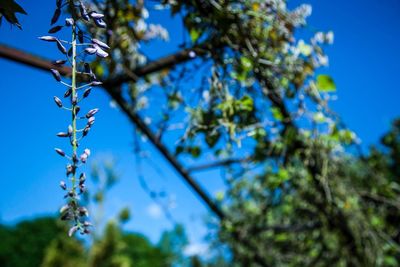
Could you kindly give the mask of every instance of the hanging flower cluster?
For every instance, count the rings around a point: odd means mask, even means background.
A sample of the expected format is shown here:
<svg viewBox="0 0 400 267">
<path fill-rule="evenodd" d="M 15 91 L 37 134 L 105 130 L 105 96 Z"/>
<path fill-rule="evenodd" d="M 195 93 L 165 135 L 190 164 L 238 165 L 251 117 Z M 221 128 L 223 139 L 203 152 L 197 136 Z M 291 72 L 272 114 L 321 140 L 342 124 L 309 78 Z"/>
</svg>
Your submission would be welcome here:
<svg viewBox="0 0 400 267">
<path fill-rule="evenodd" d="M 81 102 L 89 96 L 92 88 L 103 84 L 96 77 L 86 59 L 95 56 L 102 58 L 107 57 L 109 46 L 105 43 L 99 40 L 90 37 L 85 34 L 85 24 L 89 23 L 93 23 L 100 28 L 106 28 L 106 24 L 103 19 L 104 15 L 88 9 L 82 1 L 70 0 L 57 0 L 54 14 L 51 20 L 52 27 L 49 31 L 50 34 L 54 34 L 65 28 L 71 32 L 71 41 L 62 40 L 54 36 L 43 36 L 38 39 L 48 42 L 55 43 L 59 51 L 64 55 L 64 59 L 54 61 L 55 69 L 51 69 L 51 72 L 56 81 L 67 87 L 63 97 L 69 102 L 66 106 L 59 97 L 54 96 L 54 101 L 59 108 L 66 110 L 71 113 L 71 123 L 65 132 L 60 132 L 56 135 L 61 138 L 68 138 L 72 153 L 68 155 L 64 150 L 57 148 L 54 150 L 61 156 L 67 158 L 69 162 L 66 166 L 66 176 L 69 182 L 61 181 L 59 186 L 66 192 L 65 197 L 68 201 L 60 210 L 62 220 L 69 221 L 73 224 L 68 233 L 71 236 L 78 231 L 82 234 L 89 234 L 91 224 L 85 219 L 88 215 L 88 210 L 79 204 L 79 196 L 86 191 L 85 183 L 86 179 L 85 173 L 79 171 L 79 167 L 86 163 L 88 158 L 91 154 L 89 149 L 84 149 L 83 152 L 79 152 L 80 141 L 87 136 L 95 121 L 94 115 L 100 110 L 96 108 L 90 110 L 85 114 L 81 116 L 80 109 Z M 59 72 L 56 68 L 67 63 L 70 64 L 72 70 L 71 77 L 71 83 L 64 82 Z M 60 19 L 63 8 L 72 16 L 65 19 L 65 25 L 58 25 L 54 26 Z"/>
</svg>

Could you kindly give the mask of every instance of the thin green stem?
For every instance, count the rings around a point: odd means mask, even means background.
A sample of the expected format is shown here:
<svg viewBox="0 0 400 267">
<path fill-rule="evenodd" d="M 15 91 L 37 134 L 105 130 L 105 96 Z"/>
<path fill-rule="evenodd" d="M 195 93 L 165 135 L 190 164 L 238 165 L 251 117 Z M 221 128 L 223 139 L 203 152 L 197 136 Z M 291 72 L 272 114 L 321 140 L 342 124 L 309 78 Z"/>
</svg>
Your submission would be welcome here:
<svg viewBox="0 0 400 267">
<path fill-rule="evenodd" d="M 71 99 L 72 105 L 72 130 L 73 128 L 72 135 L 72 146 L 73 154 L 71 155 L 76 155 L 77 149 L 77 140 L 76 135 L 77 131 L 76 126 L 76 103 L 72 100 L 75 98 L 76 94 L 76 74 L 77 70 L 76 63 L 76 28 L 75 24 L 73 25 L 72 26 L 72 85 L 71 83 L 72 89 Z M 72 189 L 75 196 L 75 191 L 76 177 L 75 170 L 72 177 Z M 74 167 L 76 167 L 76 163 L 74 161 L 73 163 Z"/>
</svg>

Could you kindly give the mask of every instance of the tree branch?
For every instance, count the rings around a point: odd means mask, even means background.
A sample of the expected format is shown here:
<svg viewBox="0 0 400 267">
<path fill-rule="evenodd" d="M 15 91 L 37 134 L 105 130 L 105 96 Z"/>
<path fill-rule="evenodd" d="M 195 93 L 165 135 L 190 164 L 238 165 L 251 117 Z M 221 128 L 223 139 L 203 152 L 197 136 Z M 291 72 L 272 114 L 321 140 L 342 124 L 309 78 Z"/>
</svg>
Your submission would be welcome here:
<svg viewBox="0 0 400 267">
<path fill-rule="evenodd" d="M 185 169 L 160 141 L 156 136 L 147 126 L 139 116 L 135 113 L 131 107 L 125 100 L 121 95 L 119 91 L 113 88 L 107 87 L 106 90 L 113 99 L 119 105 L 122 110 L 128 117 L 140 130 L 160 152 L 165 158 L 174 168 L 181 176 L 184 180 L 189 186 L 204 202 L 221 220 L 225 218 L 225 215 L 219 207 L 208 195 L 194 179 L 190 175 Z"/>
<path fill-rule="evenodd" d="M 187 170 L 189 173 L 199 171 L 215 168 L 223 166 L 228 166 L 233 164 L 240 163 L 250 162 L 253 159 L 250 157 L 246 157 L 244 158 L 231 158 L 213 162 L 200 165 L 194 166 L 187 168 Z"/>
<path fill-rule="evenodd" d="M 44 70 L 57 69 L 61 75 L 66 76 L 71 76 L 71 68 L 64 66 L 56 66 L 50 62 L 51 61 L 36 56 L 32 56 L 32 55 L 23 51 L 7 46 L 3 44 L 0 44 L 0 57 L 4 58 L 20 63 L 39 69 Z"/>
<path fill-rule="evenodd" d="M 170 55 L 148 63 L 147 65 L 140 67 L 130 71 L 131 75 L 123 74 L 105 81 L 103 82 L 108 86 L 118 86 L 126 82 L 138 80 L 132 76 L 142 77 L 149 74 L 165 69 L 170 68 L 178 64 L 183 63 L 190 60 L 194 58 L 191 52 L 193 52 L 197 55 L 204 55 L 206 52 L 209 45 L 210 44 L 206 43 L 195 47 L 185 49 Z"/>
</svg>

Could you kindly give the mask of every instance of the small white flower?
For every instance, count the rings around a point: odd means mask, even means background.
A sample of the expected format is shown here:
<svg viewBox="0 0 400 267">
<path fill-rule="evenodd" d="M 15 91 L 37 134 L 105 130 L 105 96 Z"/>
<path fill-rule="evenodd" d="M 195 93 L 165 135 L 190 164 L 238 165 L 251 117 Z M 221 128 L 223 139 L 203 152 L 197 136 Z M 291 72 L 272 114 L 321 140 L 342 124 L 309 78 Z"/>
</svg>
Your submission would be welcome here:
<svg viewBox="0 0 400 267">
<path fill-rule="evenodd" d="M 317 56 L 319 64 L 322 66 L 328 66 L 329 64 L 329 60 L 328 56 L 324 55 L 319 55 Z"/>
<path fill-rule="evenodd" d="M 86 163 L 88 156 L 87 154 L 83 153 L 80 157 L 80 161 L 83 163 Z"/>
<path fill-rule="evenodd" d="M 145 20 L 146 19 L 149 17 L 149 13 L 147 9 L 145 8 L 143 8 L 142 11 L 142 16 Z"/>
<path fill-rule="evenodd" d="M 88 156 L 90 156 L 91 152 L 90 149 L 86 148 L 84 151 L 84 155 L 85 154 Z"/>
<path fill-rule="evenodd" d="M 190 51 L 189 53 L 189 57 L 192 58 L 196 57 L 196 53 L 194 51 Z"/>
<path fill-rule="evenodd" d="M 137 23 L 135 27 L 138 32 L 145 32 L 147 28 L 147 24 L 145 23 L 143 19 L 139 19 L 137 22 Z"/>
<path fill-rule="evenodd" d="M 202 96 L 204 100 L 204 101 L 208 103 L 210 100 L 210 95 L 208 90 L 206 90 L 202 92 Z"/>
<path fill-rule="evenodd" d="M 334 41 L 334 33 L 331 31 L 330 30 L 327 34 L 326 32 L 325 39 L 328 44 L 332 44 Z"/>
<path fill-rule="evenodd" d="M 317 43 L 323 43 L 325 38 L 324 37 L 324 33 L 322 32 L 317 32 L 314 36 L 313 40 Z"/>
</svg>

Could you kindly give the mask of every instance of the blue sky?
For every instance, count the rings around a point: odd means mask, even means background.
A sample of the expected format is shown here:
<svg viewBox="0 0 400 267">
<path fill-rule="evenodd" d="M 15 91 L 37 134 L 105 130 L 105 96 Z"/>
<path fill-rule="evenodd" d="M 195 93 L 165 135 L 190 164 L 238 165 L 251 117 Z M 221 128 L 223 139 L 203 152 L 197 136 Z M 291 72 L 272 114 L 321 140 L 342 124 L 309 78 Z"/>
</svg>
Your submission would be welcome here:
<svg viewBox="0 0 400 267">
<path fill-rule="evenodd" d="M 320 71 L 334 76 L 337 87 L 338 100 L 332 104 L 333 109 L 340 114 L 349 127 L 355 131 L 361 139 L 364 147 L 377 142 L 378 138 L 389 128 L 391 120 L 400 114 L 398 81 L 400 66 L 400 2 L 396 0 L 374 1 L 342 1 L 299 1 L 289 1 L 289 6 L 295 6 L 299 3 L 310 3 L 313 7 L 313 15 L 308 19 L 310 30 L 334 30 L 336 42 L 326 50 L 330 58 L 330 66 Z M 55 133 L 65 128 L 66 114 L 55 107 L 51 96 L 62 93 L 62 88 L 54 82 L 50 74 L 0 59 L 0 86 L 3 100 L 0 109 L 2 116 L 2 128 L 0 135 L 2 142 L 0 188 L 0 220 L 5 223 L 13 223 L 26 218 L 54 213 L 62 203 L 62 192 L 58 190 L 58 182 L 63 176 L 65 162 L 53 152 L 53 147 L 64 147 L 63 141 L 56 137 Z M 93 150 L 94 158 L 100 160 L 115 158 L 117 172 L 121 174 L 120 181 L 110 192 L 106 206 L 107 214 L 111 216 L 124 206 L 131 207 L 133 218 L 126 227 L 130 230 L 141 231 L 154 241 L 158 240 L 161 230 L 171 228 L 171 223 L 165 219 L 138 183 L 133 152 L 133 129 L 123 114 L 110 106 L 110 99 L 100 90 L 93 93 L 89 101 L 84 104 L 86 108 L 100 107 L 101 111 L 96 120 L 96 125 L 84 144 Z M 176 220 L 184 223 L 193 243 L 201 243 L 206 231 L 203 223 L 207 212 L 201 203 L 187 188 L 152 146 L 145 145 L 152 161 L 143 161 L 143 169 L 149 184 L 157 189 L 165 189 L 176 202 L 176 208 L 171 211 Z M 20 1 L 30 16 L 19 16 L 24 29 L 20 31 L 4 22 L 0 28 L 0 42 L 49 58 L 57 58 L 58 54 L 53 47 L 37 40 L 37 36 L 43 35 L 47 32 L 54 1 L 43 0 L 40 5 L 31 1 Z M 170 30 L 171 42 L 164 45 L 147 47 L 147 52 L 153 59 L 175 51 L 182 37 L 179 20 L 170 18 L 168 14 L 158 12 L 151 21 L 164 24 Z M 202 184 L 207 186 L 211 194 L 215 194 L 221 187 L 214 172 L 204 172 L 196 176 Z M 152 167 L 157 164 L 157 171 Z"/>
</svg>

